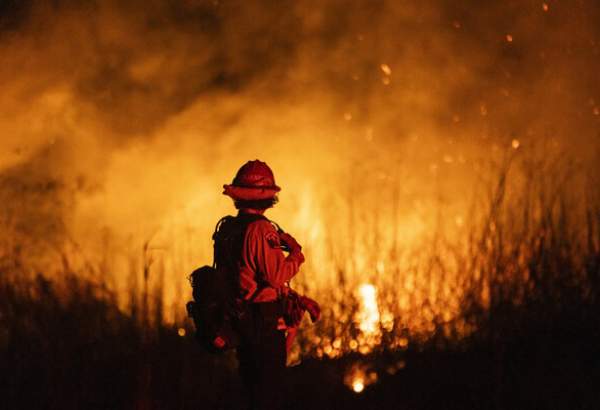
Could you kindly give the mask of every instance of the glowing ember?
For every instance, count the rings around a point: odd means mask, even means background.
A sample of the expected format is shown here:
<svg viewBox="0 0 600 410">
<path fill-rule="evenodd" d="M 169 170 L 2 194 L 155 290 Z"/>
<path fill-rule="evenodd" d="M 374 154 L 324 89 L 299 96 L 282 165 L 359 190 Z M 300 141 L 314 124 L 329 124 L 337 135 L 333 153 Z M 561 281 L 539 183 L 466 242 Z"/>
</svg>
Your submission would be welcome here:
<svg viewBox="0 0 600 410">
<path fill-rule="evenodd" d="M 518 149 L 520 145 L 520 143 L 518 139 L 513 139 L 511 143 L 512 148 L 514 149 Z"/>
<path fill-rule="evenodd" d="M 384 63 L 385 64 L 381 64 L 380 67 L 382 71 L 385 75 L 390 76 L 392 72 L 390 66 Z"/>
<path fill-rule="evenodd" d="M 177 332 L 180 337 L 184 337 L 186 334 L 186 330 L 184 328 L 180 327 Z"/>
<path fill-rule="evenodd" d="M 356 393 L 361 393 L 367 386 L 377 382 L 378 376 L 376 372 L 363 363 L 354 363 L 346 373 L 344 377 L 344 382 L 346 386 L 347 386 Z"/>
<path fill-rule="evenodd" d="M 549 9 L 549 5 L 547 3 L 543 3 L 542 6 L 543 11 L 547 12 Z"/>
<path fill-rule="evenodd" d="M 482 116 L 486 116 L 488 112 L 487 107 L 484 103 L 480 104 L 480 113 Z"/>
<path fill-rule="evenodd" d="M 507 42 L 513 42 L 513 36 L 511 34 L 507 34 L 506 37 L 505 36 Z"/>
<path fill-rule="evenodd" d="M 352 383 L 352 390 L 353 388 L 354 392 L 359 393 L 363 391 L 364 389 L 364 383 L 362 379 L 360 378 L 356 378 Z"/>
<path fill-rule="evenodd" d="M 409 343 L 407 338 L 403 337 L 399 339 L 398 342 L 399 347 L 403 348 L 404 349 L 408 347 L 408 343 Z"/>
</svg>

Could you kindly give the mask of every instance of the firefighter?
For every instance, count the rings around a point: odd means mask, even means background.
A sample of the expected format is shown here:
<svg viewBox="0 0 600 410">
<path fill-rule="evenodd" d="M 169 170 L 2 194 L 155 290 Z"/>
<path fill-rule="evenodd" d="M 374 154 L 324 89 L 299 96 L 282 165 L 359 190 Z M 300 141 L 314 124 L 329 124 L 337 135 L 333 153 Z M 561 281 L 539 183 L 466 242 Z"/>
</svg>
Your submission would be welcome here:
<svg viewBox="0 0 600 410">
<path fill-rule="evenodd" d="M 286 365 L 286 327 L 282 318 L 283 314 L 281 296 L 286 290 L 286 285 L 297 273 L 304 260 L 301 247 L 291 235 L 278 230 L 264 215 L 265 211 L 277 203 L 277 195 L 280 189 L 275 183 L 273 172 L 266 163 L 257 160 L 248 162 L 240 168 L 231 184 L 224 185 L 224 194 L 232 198 L 238 211 L 237 216 L 225 220 L 215 234 L 215 258 L 217 266 L 228 266 L 228 276 L 232 281 L 233 291 L 237 296 L 239 313 L 232 323 L 238 338 L 237 354 L 240 376 L 248 394 L 249 407 L 254 410 L 280 409 L 282 405 L 284 372 Z"/>
</svg>

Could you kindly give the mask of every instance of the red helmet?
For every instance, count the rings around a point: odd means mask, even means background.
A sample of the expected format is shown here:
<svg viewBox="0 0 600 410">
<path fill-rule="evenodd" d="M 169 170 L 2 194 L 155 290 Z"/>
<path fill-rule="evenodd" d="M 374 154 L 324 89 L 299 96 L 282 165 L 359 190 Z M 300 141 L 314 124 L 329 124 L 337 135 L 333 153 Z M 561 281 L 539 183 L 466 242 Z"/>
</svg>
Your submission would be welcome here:
<svg viewBox="0 0 600 410">
<path fill-rule="evenodd" d="M 224 185 L 224 194 L 229 196 L 235 200 L 258 200 L 274 198 L 281 188 L 275 184 L 273 172 L 267 164 L 258 160 L 249 161 L 240 168 L 237 173 L 231 184 Z"/>
</svg>

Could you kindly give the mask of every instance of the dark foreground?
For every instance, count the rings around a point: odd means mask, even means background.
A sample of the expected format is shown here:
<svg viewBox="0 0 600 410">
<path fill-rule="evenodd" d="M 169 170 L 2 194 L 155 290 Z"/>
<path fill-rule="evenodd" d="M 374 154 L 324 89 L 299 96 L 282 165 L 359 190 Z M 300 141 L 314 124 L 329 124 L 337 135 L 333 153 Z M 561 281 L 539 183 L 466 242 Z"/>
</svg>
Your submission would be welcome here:
<svg viewBox="0 0 600 410">
<path fill-rule="evenodd" d="M 204 354 L 191 335 L 179 336 L 176 329 L 162 326 L 146 327 L 137 318 L 120 314 L 110 300 L 86 295 L 86 286 L 73 281 L 72 300 L 58 300 L 50 283 L 41 280 L 28 286 L 31 299 L 23 296 L 29 294 L 10 285 L 3 288 L 0 344 L 0 409 L 240 409 L 242 404 L 241 388 L 235 373 L 235 360 L 231 354 L 217 357 Z M 429 346 L 398 352 L 381 351 L 370 356 L 348 355 L 338 360 L 309 359 L 289 370 L 289 409 L 600 409 L 600 366 L 598 318 L 592 306 L 584 308 L 580 305 L 577 310 L 543 320 L 510 320 L 500 321 L 495 331 L 454 348 Z M 379 375 L 377 380 L 358 395 L 344 384 L 344 375 L 357 363 Z"/>
</svg>

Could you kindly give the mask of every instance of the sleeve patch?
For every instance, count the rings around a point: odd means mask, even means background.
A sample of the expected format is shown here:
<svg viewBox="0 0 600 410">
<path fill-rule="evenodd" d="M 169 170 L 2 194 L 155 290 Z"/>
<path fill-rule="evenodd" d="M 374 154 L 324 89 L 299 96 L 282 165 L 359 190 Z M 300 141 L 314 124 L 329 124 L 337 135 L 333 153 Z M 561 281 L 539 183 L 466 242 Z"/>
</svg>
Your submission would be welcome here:
<svg viewBox="0 0 600 410">
<path fill-rule="evenodd" d="M 266 241 L 267 241 L 272 248 L 279 248 L 281 244 L 280 242 L 279 235 L 275 232 L 267 232 L 265 236 Z"/>
</svg>

